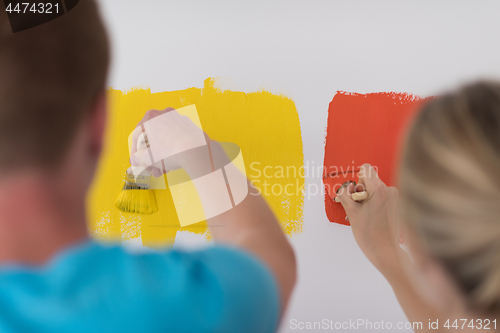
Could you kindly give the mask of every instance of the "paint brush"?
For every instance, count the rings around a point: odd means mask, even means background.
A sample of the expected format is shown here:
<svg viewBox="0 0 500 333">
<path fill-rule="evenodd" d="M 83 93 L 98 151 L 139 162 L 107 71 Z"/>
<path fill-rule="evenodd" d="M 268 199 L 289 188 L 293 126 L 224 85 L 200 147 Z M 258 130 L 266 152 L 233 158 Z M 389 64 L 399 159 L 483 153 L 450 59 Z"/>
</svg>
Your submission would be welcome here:
<svg viewBox="0 0 500 333">
<path fill-rule="evenodd" d="M 153 191 L 151 189 L 151 173 L 146 170 L 136 177 L 131 173 L 129 169 L 126 173 L 124 186 L 115 204 L 116 207 L 121 211 L 130 213 L 151 214 L 157 211 L 158 209 Z"/>
<path fill-rule="evenodd" d="M 360 202 L 358 201 L 362 201 L 368 198 L 368 193 L 365 191 L 361 191 L 359 192 L 355 192 L 351 194 L 351 198 L 355 201 Z M 346 188 L 349 184 L 353 183 L 355 187 L 356 186 L 356 182 L 352 181 L 350 181 L 342 184 L 342 186 L 336 191 L 337 195 L 338 193 L 341 189 Z M 340 202 L 337 197 L 336 197 L 332 199 L 336 202 Z"/>
<path fill-rule="evenodd" d="M 351 198 L 355 201 L 362 201 L 368 198 L 368 193 L 365 191 L 361 191 L 363 192 L 356 192 L 351 194 Z"/>
<path fill-rule="evenodd" d="M 151 179 L 152 175 L 150 171 L 146 169 L 141 172 L 138 176 L 135 176 L 132 167 L 130 167 L 125 174 L 125 184 L 115 204 L 116 207 L 121 211 L 129 213 L 150 214 L 158 211 L 156 200 L 153 192 L 151 188 Z M 138 139 L 137 148 L 138 151 L 142 149 L 148 149 L 147 137 L 142 132 Z"/>
</svg>

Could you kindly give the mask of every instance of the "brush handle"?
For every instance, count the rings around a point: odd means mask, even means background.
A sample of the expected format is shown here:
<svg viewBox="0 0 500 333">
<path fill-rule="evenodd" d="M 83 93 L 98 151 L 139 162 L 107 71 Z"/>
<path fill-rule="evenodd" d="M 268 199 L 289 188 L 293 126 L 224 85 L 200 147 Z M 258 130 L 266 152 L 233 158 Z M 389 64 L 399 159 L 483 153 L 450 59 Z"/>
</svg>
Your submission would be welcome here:
<svg viewBox="0 0 500 333">
<path fill-rule="evenodd" d="M 146 149 L 148 146 L 146 140 L 145 133 L 143 132 L 139 135 L 137 143 L 137 151 L 144 149 Z"/>
<path fill-rule="evenodd" d="M 140 176 L 147 177 L 151 177 L 152 173 L 152 172 L 147 169 L 140 168 L 143 169 L 140 173 Z M 135 167 L 129 167 L 126 172 L 127 175 L 132 175 L 134 174 L 133 169 Z"/>
<path fill-rule="evenodd" d="M 142 132 L 139 136 L 137 142 L 137 151 L 139 151 L 144 150 L 149 148 L 149 146 L 145 132 Z M 156 163 L 152 165 L 152 167 L 157 169 L 161 172 L 163 168 L 161 162 L 156 162 Z M 141 173 L 141 174 L 145 176 L 152 176 L 152 172 L 150 172 L 146 170 Z"/>
<path fill-rule="evenodd" d="M 148 147 L 145 134 L 143 131 L 139 136 L 137 142 L 137 151 L 144 149 L 147 149 Z M 150 177 L 152 176 L 152 172 L 150 170 L 146 169 L 145 168 L 142 172 L 141 170 L 141 176 L 146 177 Z M 127 170 L 127 174 L 129 175 L 133 175 L 133 167 L 129 167 Z"/>
<path fill-rule="evenodd" d="M 358 201 L 362 201 L 368 198 L 368 193 L 365 191 L 361 191 L 363 192 L 356 192 L 351 194 L 351 198 L 355 201 L 360 202 Z M 340 202 L 336 196 L 334 199 L 335 202 Z"/>
<path fill-rule="evenodd" d="M 351 198 L 355 201 L 362 201 L 368 198 L 368 193 L 365 191 L 361 191 L 363 192 L 356 192 L 351 194 Z"/>
</svg>

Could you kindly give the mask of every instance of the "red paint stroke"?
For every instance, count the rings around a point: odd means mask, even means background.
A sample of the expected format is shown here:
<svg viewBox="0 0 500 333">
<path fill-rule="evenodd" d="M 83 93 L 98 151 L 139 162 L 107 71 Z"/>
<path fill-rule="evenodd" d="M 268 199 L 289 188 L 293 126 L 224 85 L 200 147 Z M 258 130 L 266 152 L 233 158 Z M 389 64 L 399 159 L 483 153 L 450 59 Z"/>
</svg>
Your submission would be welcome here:
<svg viewBox="0 0 500 333">
<path fill-rule="evenodd" d="M 324 169 L 323 180 L 326 192 L 325 197 L 325 209 L 329 221 L 347 225 L 351 225 L 345 219 L 346 215 L 342 205 L 332 200 L 337 189 L 345 182 L 351 180 L 358 182 L 358 175 L 359 167 L 365 163 L 369 163 L 377 169 L 380 178 L 389 186 L 395 186 L 396 164 L 405 129 L 422 103 L 422 99 L 411 94 L 389 92 L 364 94 L 350 93 L 338 91 L 329 105 L 327 130 L 325 148 Z"/>
</svg>

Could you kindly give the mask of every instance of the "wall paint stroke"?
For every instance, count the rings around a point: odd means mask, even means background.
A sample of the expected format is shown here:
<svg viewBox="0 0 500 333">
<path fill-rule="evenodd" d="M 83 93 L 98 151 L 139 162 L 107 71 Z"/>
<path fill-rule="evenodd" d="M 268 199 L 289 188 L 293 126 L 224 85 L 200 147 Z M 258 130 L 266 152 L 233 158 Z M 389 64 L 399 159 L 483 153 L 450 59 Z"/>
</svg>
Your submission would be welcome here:
<svg viewBox="0 0 500 333">
<path fill-rule="evenodd" d="M 122 186 L 122 177 L 129 164 L 127 137 L 148 109 L 178 108 L 192 104 L 196 104 L 202 126 L 211 138 L 220 141 L 235 143 L 241 147 L 244 157 L 247 174 L 255 186 L 260 189 L 280 221 L 285 232 L 290 235 L 302 232 L 304 195 L 304 179 L 298 171 L 304 164 L 303 150 L 299 118 L 294 102 L 288 97 L 263 91 L 248 93 L 218 89 L 213 78 L 205 80 L 203 89 L 191 88 L 172 92 L 151 93 L 150 89 L 136 89 L 126 92 L 112 89 L 108 90 L 109 118 L 103 155 L 95 180 L 88 197 L 89 228 L 92 235 L 102 241 L 114 242 L 141 237 L 143 245 L 153 248 L 159 248 L 172 245 L 178 230 L 185 230 L 210 237 L 205 221 L 181 229 L 169 190 L 155 190 L 159 211 L 151 215 L 141 215 L 122 213 L 113 206 Z M 282 168 L 297 169 L 297 174 L 270 172 Z M 293 195 L 288 195 L 283 191 L 288 184 L 287 191 Z"/>
<path fill-rule="evenodd" d="M 350 224 L 345 219 L 346 214 L 340 203 L 335 203 L 331 198 L 342 183 L 350 180 L 359 181 L 357 172 L 362 164 L 369 163 L 377 169 L 379 176 L 387 185 L 392 186 L 396 184 L 396 164 L 404 133 L 406 128 L 422 101 L 420 97 L 405 93 L 398 93 L 390 92 L 361 94 L 338 91 L 329 105 L 325 150 L 323 182 L 325 186 L 325 209 L 329 221 L 346 225 Z"/>
</svg>

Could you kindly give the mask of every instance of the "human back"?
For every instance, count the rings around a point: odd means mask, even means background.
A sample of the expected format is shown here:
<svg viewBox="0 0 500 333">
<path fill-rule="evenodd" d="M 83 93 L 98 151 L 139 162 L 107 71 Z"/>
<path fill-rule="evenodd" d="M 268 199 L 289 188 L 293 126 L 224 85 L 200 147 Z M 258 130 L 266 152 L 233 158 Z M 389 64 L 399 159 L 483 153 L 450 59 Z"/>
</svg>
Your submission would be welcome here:
<svg viewBox="0 0 500 333">
<path fill-rule="evenodd" d="M 275 330 L 286 307 L 295 282 L 295 260 L 293 252 L 276 218 L 263 198 L 257 193 L 248 196 L 234 208 L 208 220 L 216 245 L 209 249 L 189 252 L 172 250 L 134 255 L 117 246 L 97 244 L 88 233 L 85 204 L 86 196 L 102 152 L 106 120 L 106 84 L 109 61 L 109 46 L 105 30 L 95 0 L 81 0 L 75 8 L 50 22 L 16 33 L 11 32 L 5 11 L 0 11 L 0 312 L 0 332 L 99 332 L 126 331 L 231 332 L 271 332 Z M 205 160 L 194 157 L 188 162 L 175 164 L 187 170 L 190 164 L 201 165 Z M 160 145 L 181 144 L 190 137 L 176 137 Z M 168 108 L 162 111 L 154 110 L 156 116 L 173 110 Z M 218 145 L 208 139 L 207 144 Z"/>
</svg>

